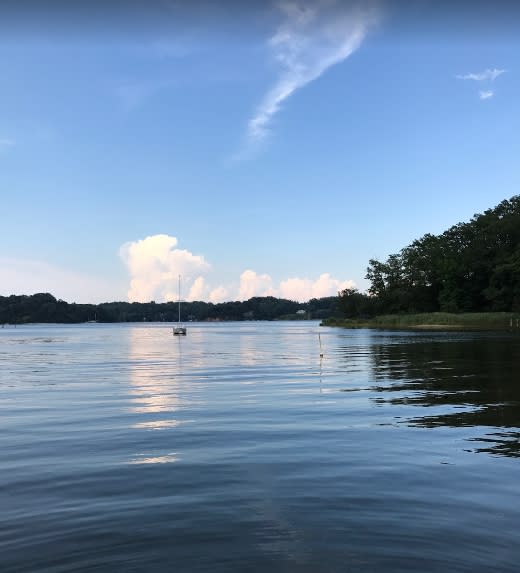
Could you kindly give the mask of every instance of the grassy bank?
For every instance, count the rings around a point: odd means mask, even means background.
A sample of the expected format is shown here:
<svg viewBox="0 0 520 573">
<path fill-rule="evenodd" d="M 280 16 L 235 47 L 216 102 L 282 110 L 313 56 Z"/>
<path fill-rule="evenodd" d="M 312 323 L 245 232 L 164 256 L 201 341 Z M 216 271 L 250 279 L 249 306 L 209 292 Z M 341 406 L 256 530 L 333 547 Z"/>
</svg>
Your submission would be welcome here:
<svg viewBox="0 0 520 573">
<path fill-rule="evenodd" d="M 322 326 L 337 326 L 347 328 L 397 328 L 424 329 L 477 330 L 503 330 L 512 329 L 520 332 L 520 313 L 507 313 L 503 312 L 491 313 L 463 313 L 457 314 L 437 312 L 433 313 L 410 314 L 392 315 L 383 315 L 368 319 L 327 319 L 322 322 Z"/>
</svg>

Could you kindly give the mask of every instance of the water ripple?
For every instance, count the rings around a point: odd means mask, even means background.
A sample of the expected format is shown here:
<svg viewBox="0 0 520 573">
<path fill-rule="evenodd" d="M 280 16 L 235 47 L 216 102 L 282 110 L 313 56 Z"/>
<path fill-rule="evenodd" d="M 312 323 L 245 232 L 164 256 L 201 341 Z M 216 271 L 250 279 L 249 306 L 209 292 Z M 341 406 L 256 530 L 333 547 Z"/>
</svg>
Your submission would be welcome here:
<svg viewBox="0 0 520 573">
<path fill-rule="evenodd" d="M 0 444 L 2 453 L 0 535 L 1 573 L 93 571 L 313 571 L 399 572 L 486 571 L 516 572 L 520 556 L 516 535 L 520 514 L 516 504 L 520 434 L 519 387 L 516 380 L 520 358 L 520 338 L 502 334 L 321 330 L 316 322 L 275 323 L 190 324 L 187 337 L 173 338 L 169 325 L 34 325 L 0 331 Z M 325 356 L 320 360 L 319 331 Z"/>
</svg>

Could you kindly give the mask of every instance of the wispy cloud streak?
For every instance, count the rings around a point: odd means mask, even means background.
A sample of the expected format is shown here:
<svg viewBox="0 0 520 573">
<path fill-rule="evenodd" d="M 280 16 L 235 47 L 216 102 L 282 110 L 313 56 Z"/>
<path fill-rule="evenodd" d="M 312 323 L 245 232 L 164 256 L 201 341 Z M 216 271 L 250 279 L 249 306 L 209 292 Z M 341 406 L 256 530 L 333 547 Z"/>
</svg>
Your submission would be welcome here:
<svg viewBox="0 0 520 573">
<path fill-rule="evenodd" d="M 456 75 L 457 79 L 467 80 L 482 81 L 487 81 L 485 80 L 493 81 L 508 70 L 495 68 L 493 69 L 486 69 L 485 71 L 477 73 L 471 73 L 460 75 Z"/>
<path fill-rule="evenodd" d="M 269 46 L 282 71 L 276 83 L 268 92 L 248 124 L 248 137 L 250 142 L 258 142 L 264 140 L 269 133 L 272 120 L 283 104 L 293 93 L 319 77 L 332 66 L 345 60 L 360 46 L 370 28 L 377 20 L 377 12 L 372 4 L 369 8 L 366 2 L 362 5 L 336 0 L 305 1 L 297 0 L 281 2 L 279 8 L 283 14 L 284 21 L 269 41 Z"/>
<path fill-rule="evenodd" d="M 489 99 L 493 97 L 494 95 L 494 91 L 492 90 L 488 90 L 484 91 L 480 91 L 479 94 L 480 99 L 483 100 Z"/>
<path fill-rule="evenodd" d="M 495 68 L 491 69 L 489 68 L 481 72 L 464 74 L 455 76 L 457 79 L 481 82 L 486 86 L 490 86 L 500 75 L 504 74 L 508 70 Z M 483 89 L 479 91 L 479 100 L 487 100 L 495 96 L 495 89 Z"/>
</svg>

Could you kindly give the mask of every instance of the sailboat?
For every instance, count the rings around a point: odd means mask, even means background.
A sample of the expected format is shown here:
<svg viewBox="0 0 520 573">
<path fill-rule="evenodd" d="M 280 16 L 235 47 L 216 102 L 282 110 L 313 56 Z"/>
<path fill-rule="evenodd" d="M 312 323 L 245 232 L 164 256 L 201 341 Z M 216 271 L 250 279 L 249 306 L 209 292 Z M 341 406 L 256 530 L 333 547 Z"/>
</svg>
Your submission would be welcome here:
<svg viewBox="0 0 520 573">
<path fill-rule="evenodd" d="M 186 335 L 187 331 L 186 327 L 181 324 L 181 287 L 181 275 L 179 275 L 178 298 L 178 320 L 177 325 L 173 327 L 173 335 Z"/>
</svg>

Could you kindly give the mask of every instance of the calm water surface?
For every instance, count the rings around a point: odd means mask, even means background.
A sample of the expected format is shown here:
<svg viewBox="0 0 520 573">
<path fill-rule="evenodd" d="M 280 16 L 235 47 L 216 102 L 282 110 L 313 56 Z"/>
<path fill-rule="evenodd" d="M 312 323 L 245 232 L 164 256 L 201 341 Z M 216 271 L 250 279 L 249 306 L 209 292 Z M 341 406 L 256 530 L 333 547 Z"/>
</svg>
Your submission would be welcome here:
<svg viewBox="0 0 520 573">
<path fill-rule="evenodd" d="M 316 322 L 190 324 L 187 337 L 173 338 L 170 327 L 161 324 L 117 325 L 37 325 L 0 328 L 0 569 L 2 573 L 95 571 L 100 572 L 297 571 L 320 572 L 518 572 L 520 567 L 520 337 L 512 334 L 397 332 L 320 328 Z M 322 338 L 324 358 L 320 361 L 318 331 Z"/>
</svg>

